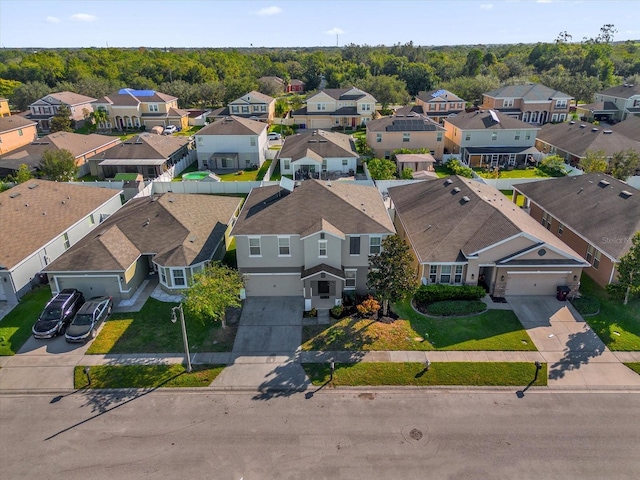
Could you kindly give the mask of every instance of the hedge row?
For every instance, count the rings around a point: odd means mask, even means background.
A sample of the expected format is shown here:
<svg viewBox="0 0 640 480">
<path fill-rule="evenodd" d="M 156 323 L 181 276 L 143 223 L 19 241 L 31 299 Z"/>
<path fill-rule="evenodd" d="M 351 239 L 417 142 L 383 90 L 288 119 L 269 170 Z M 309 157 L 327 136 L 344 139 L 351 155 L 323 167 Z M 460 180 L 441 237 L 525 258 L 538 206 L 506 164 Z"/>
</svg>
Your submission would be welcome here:
<svg viewBox="0 0 640 480">
<path fill-rule="evenodd" d="M 415 300 L 420 303 L 430 303 L 451 300 L 478 300 L 484 297 L 486 293 L 483 287 L 477 286 L 459 286 L 440 284 L 434 284 L 419 287 L 415 294 Z"/>
<path fill-rule="evenodd" d="M 427 313 L 436 316 L 463 316 L 482 312 L 486 310 L 487 306 L 481 301 L 475 300 L 471 301 L 465 300 L 456 300 L 452 301 L 443 301 L 430 304 L 427 308 Z"/>
</svg>

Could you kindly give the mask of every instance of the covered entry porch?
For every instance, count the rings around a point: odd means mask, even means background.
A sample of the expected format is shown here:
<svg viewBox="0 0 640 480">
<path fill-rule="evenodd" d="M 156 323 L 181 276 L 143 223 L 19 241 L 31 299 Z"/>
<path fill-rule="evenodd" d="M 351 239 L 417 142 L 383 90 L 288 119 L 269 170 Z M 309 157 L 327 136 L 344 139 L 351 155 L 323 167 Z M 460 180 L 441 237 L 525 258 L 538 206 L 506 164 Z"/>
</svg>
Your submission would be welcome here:
<svg viewBox="0 0 640 480">
<path fill-rule="evenodd" d="M 328 309 L 341 303 L 345 277 L 343 270 L 325 264 L 321 264 L 311 268 L 303 270 L 301 277 L 303 284 L 303 293 L 305 301 L 305 310 L 309 310 L 313 308 L 320 309 Z"/>
</svg>

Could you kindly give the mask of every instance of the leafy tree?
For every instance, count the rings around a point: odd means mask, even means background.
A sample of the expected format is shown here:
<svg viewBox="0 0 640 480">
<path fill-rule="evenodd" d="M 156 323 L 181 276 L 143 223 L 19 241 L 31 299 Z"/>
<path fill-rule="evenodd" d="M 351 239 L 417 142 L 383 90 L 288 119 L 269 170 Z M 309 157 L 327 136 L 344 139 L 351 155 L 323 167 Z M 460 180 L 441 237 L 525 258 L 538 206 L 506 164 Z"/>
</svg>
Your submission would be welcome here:
<svg viewBox="0 0 640 480">
<path fill-rule="evenodd" d="M 417 281 L 412 257 L 407 244 L 397 234 L 385 238 L 382 242 L 381 254 L 369 257 L 369 271 L 367 279 L 367 286 L 374 291 L 376 296 L 382 300 L 383 315 L 387 315 L 390 300 L 397 301 L 401 300 L 412 294 L 417 286 Z"/>
<path fill-rule="evenodd" d="M 31 171 L 28 165 L 24 164 L 20 164 L 19 168 L 14 175 L 9 175 L 9 181 L 11 181 L 20 184 L 25 182 L 33 178 Z"/>
<path fill-rule="evenodd" d="M 610 161 L 610 173 L 613 177 L 623 181 L 626 181 L 630 176 L 634 175 L 636 170 L 640 167 L 640 155 L 634 150 L 615 152 Z"/>
<path fill-rule="evenodd" d="M 383 159 L 373 158 L 367 162 L 367 166 L 370 174 L 373 179 L 378 180 L 390 180 L 395 178 L 395 174 L 397 169 L 395 163 L 387 159 Z"/>
<path fill-rule="evenodd" d="M 565 162 L 563 158 L 556 154 L 554 155 L 550 155 L 544 158 L 540 163 L 539 168 L 544 171 L 548 174 L 554 176 L 564 176 L 567 174 L 565 166 Z"/>
<path fill-rule="evenodd" d="M 69 132 L 73 132 L 72 121 L 70 117 L 71 113 L 69 108 L 63 104 L 59 108 L 55 115 L 52 118 L 50 122 L 50 129 L 51 133 L 60 131 Z"/>
<path fill-rule="evenodd" d="M 225 328 L 225 313 L 228 307 L 237 307 L 241 306 L 239 295 L 244 282 L 242 276 L 238 271 L 218 262 L 213 262 L 202 271 L 194 276 L 189 289 L 183 292 L 184 304 L 187 310 L 196 318 L 203 322 L 210 321 L 216 322 L 220 321 Z"/>
<path fill-rule="evenodd" d="M 386 110 L 389 105 L 395 103 L 404 104 L 408 100 L 408 96 L 405 82 L 399 79 L 395 76 L 380 75 L 378 76 L 370 76 L 356 83 L 359 88 L 369 93 L 381 104 L 382 110 Z"/>
<path fill-rule="evenodd" d="M 53 181 L 64 182 L 72 181 L 76 179 L 79 168 L 76 164 L 76 160 L 71 152 L 65 149 L 55 150 L 48 149 L 44 151 L 39 168 L 43 176 L 48 179 Z"/>
<path fill-rule="evenodd" d="M 104 128 L 102 126 L 106 125 L 108 118 L 108 113 L 104 108 L 100 107 L 93 111 L 90 116 L 90 120 L 94 128 L 94 130 L 98 128 Z"/>
<path fill-rule="evenodd" d="M 472 49 L 467 55 L 466 62 L 463 69 L 464 75 L 472 77 L 478 75 L 480 71 L 483 61 L 483 54 L 481 50 L 477 49 Z"/>
<path fill-rule="evenodd" d="M 275 116 L 278 117 L 282 118 L 287 113 L 289 109 L 289 105 L 288 101 L 284 98 L 281 97 L 276 100 L 275 107 Z"/>
<path fill-rule="evenodd" d="M 429 65 L 421 63 L 410 63 L 398 76 L 398 78 L 404 81 L 409 94 L 413 96 L 417 95 L 420 91 L 426 91 L 430 90 L 435 86 L 437 79 L 433 68 Z"/>
<path fill-rule="evenodd" d="M 42 82 L 28 82 L 23 84 L 22 84 L 16 88 L 10 98 L 11 102 L 17 109 L 22 111 L 28 109 L 29 105 L 48 94 L 52 91 L 49 86 Z"/>
<path fill-rule="evenodd" d="M 409 168 L 410 167 L 405 167 L 402 171 L 401 179 L 413 179 L 413 169 Z"/>
<path fill-rule="evenodd" d="M 459 160 L 455 158 L 450 158 L 448 162 L 446 163 L 446 167 L 455 175 L 457 175 L 468 178 L 473 178 L 473 170 L 469 167 L 465 165 L 461 164 Z"/>
<path fill-rule="evenodd" d="M 626 306 L 631 295 L 636 295 L 640 293 L 640 232 L 637 232 L 631 240 L 631 248 L 626 254 L 621 257 L 618 266 L 618 282 L 625 291 L 623 304 Z"/>
<path fill-rule="evenodd" d="M 606 158 L 606 153 L 602 150 L 595 151 L 591 150 L 587 150 L 586 153 L 585 158 L 580 161 L 580 168 L 586 173 L 600 172 L 604 172 L 608 169 L 608 164 Z"/>
<path fill-rule="evenodd" d="M 0 77 L 0 97 L 7 98 L 12 97 L 14 92 L 21 84 L 21 82 L 13 80 L 8 80 Z"/>
</svg>

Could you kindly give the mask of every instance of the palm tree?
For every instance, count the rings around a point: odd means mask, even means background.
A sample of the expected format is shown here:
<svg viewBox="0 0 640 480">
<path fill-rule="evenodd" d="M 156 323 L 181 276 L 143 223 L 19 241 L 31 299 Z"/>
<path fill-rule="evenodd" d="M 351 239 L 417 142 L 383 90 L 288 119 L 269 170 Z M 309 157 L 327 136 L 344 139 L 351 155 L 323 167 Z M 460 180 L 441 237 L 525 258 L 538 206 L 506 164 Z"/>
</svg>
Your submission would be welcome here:
<svg viewBox="0 0 640 480">
<path fill-rule="evenodd" d="M 98 129 L 105 125 L 108 119 L 108 115 L 107 111 L 103 108 L 98 108 L 96 111 L 95 109 L 91 115 L 91 116 L 95 124 Z"/>
</svg>

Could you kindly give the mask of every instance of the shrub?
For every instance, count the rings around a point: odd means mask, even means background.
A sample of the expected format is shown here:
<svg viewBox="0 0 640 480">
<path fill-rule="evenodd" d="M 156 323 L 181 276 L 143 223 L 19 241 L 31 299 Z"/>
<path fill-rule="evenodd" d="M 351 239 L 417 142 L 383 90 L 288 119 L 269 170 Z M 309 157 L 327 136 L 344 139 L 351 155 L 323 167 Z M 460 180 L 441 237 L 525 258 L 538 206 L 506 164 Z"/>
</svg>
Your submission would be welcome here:
<svg viewBox="0 0 640 480">
<path fill-rule="evenodd" d="M 574 298 L 571 302 L 578 312 L 582 315 L 592 315 L 597 314 L 600 308 L 600 302 L 598 298 L 594 297 L 577 297 L 579 298 Z"/>
<path fill-rule="evenodd" d="M 481 301 L 475 300 L 471 301 L 463 300 L 455 300 L 451 301 L 441 301 L 430 304 L 427 308 L 427 313 L 431 315 L 442 316 L 464 316 L 485 311 L 488 307 Z"/>
<path fill-rule="evenodd" d="M 370 316 L 376 313 L 380 310 L 380 303 L 376 300 L 370 295 L 364 300 L 364 301 L 356 306 L 358 313 L 363 316 L 366 317 Z"/>
<path fill-rule="evenodd" d="M 621 284 L 609 284 L 606 286 L 606 290 L 610 298 L 617 300 L 623 300 L 626 294 L 626 286 Z M 635 297 L 640 297 L 640 289 L 636 288 L 632 288 L 630 292 L 630 299 L 637 298 Z"/>
<path fill-rule="evenodd" d="M 464 285 L 460 286 L 440 284 L 433 284 L 419 287 L 415 295 L 416 301 L 420 303 L 430 303 L 451 300 L 478 300 L 484 297 L 486 293 L 483 287 L 477 286 L 470 286 Z"/>
<path fill-rule="evenodd" d="M 345 308 L 341 305 L 337 305 L 330 309 L 330 314 L 333 318 L 338 319 L 342 318 Z"/>
<path fill-rule="evenodd" d="M 317 317 L 317 310 L 315 307 L 310 310 L 303 313 L 303 317 L 306 318 L 310 318 Z"/>
<path fill-rule="evenodd" d="M 538 168 L 549 175 L 558 177 L 559 176 L 566 176 L 567 172 L 565 168 L 565 164 L 564 159 L 558 155 L 549 155 L 542 160 Z"/>
<path fill-rule="evenodd" d="M 473 171 L 471 168 L 461 164 L 459 160 L 454 158 L 450 158 L 446 165 L 447 168 L 452 171 L 453 174 L 468 178 L 473 178 Z"/>
</svg>

